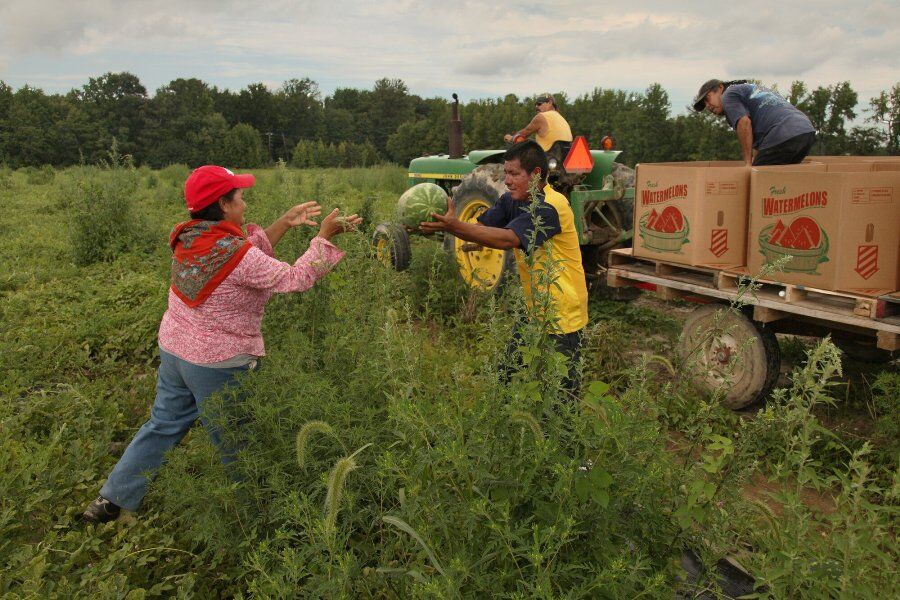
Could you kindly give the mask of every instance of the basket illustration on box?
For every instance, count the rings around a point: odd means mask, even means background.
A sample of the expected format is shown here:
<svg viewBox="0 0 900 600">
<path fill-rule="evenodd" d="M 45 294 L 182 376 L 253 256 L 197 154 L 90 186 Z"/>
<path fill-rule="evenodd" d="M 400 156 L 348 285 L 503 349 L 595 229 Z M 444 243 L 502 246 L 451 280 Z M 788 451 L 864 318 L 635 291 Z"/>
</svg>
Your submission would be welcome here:
<svg viewBox="0 0 900 600">
<path fill-rule="evenodd" d="M 759 234 L 759 248 L 767 263 L 773 263 L 786 256 L 790 257 L 783 267 L 783 271 L 816 274 L 819 264 L 828 261 L 829 240 L 826 232 L 811 218 L 802 216 L 797 218 L 787 226 L 780 219 L 775 223 L 764 227 Z"/>
<path fill-rule="evenodd" d="M 688 221 L 677 207 L 669 206 L 659 213 L 654 209 L 642 217 L 639 222 L 639 233 L 643 241 L 644 247 L 655 251 L 677 253 L 681 252 L 684 244 L 688 243 L 689 225 Z"/>
</svg>

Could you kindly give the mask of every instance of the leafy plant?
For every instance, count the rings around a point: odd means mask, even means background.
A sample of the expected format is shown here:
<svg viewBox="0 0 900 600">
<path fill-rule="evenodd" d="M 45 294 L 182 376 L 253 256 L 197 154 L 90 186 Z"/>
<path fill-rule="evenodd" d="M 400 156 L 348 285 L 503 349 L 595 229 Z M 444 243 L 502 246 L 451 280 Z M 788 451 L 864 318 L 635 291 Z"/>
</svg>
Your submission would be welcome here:
<svg viewBox="0 0 900 600">
<path fill-rule="evenodd" d="M 836 401 L 845 370 L 831 344 L 795 349 L 801 362 L 788 385 L 755 414 L 736 417 L 690 384 L 690 367 L 671 353 L 681 320 L 658 304 L 642 301 L 624 307 L 596 300 L 586 338 L 583 394 L 574 402 L 558 387 L 565 364 L 544 334 L 554 315 L 541 278 L 536 279 L 537 318 L 528 319 L 521 287 L 512 285 L 500 296 L 474 295 L 460 285 L 435 241 L 415 239 L 411 269 L 399 274 L 373 259 L 369 236 L 360 233 L 338 240 L 347 255 L 336 270 L 306 293 L 272 297 L 264 321 L 267 355 L 236 391 L 209 400 L 209 415 L 240 449 L 233 481 L 199 427 L 171 452 L 140 512 L 98 528 L 77 523 L 77 514 L 98 490 L 122 449 L 146 416 L 154 393 L 156 332 L 166 302 L 168 256 L 124 243 L 85 267 L 69 261 L 75 225 L 57 197 L 14 172 L 15 189 L 0 189 L 8 209 L 0 218 L 0 252 L 9 259 L 0 281 L 0 557 L 0 594 L 12 597 L 380 597 L 633 598 L 726 593 L 714 567 L 724 556 L 735 558 L 756 580 L 757 598 L 884 597 L 896 591 L 894 531 L 900 486 L 891 441 L 896 378 L 890 368 L 872 377 L 870 409 L 878 420 L 872 442 L 850 446 L 833 435 L 822 416 Z M 395 167 L 342 171 L 284 169 L 261 172 L 248 202 L 248 219 L 265 223 L 292 202 L 310 198 L 355 212 L 368 200 L 375 219 L 388 216 L 405 172 Z M 164 250 L 166 228 L 185 216 L 179 195 L 188 167 L 172 167 L 150 188 L 148 171 L 121 166 L 114 168 L 76 167 L 56 175 L 54 185 L 82 204 L 81 182 L 107 201 L 123 191 Z M 515 324 L 523 322 L 522 369 L 505 385 L 499 377 L 501 358 Z M 291 262 L 308 246 L 313 230 L 291 231 L 277 249 L 280 257 Z M 689 585 L 678 562 L 686 550 L 695 552 L 706 571 Z"/>
</svg>

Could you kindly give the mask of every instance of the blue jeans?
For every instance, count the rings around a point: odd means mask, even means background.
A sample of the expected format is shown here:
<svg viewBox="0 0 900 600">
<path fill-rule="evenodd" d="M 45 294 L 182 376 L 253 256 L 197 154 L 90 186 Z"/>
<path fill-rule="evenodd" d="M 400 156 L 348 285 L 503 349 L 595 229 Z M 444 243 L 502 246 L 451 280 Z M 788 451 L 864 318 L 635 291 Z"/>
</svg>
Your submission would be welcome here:
<svg viewBox="0 0 900 600">
<path fill-rule="evenodd" d="M 220 369 L 199 366 L 183 360 L 160 349 L 161 362 L 158 373 L 156 398 L 152 407 L 150 418 L 139 430 L 112 471 L 99 494 L 117 505 L 132 511 L 138 508 L 146 492 L 148 477 L 152 477 L 163 463 L 165 453 L 178 444 L 187 433 L 199 417 L 212 442 L 219 450 L 222 462 L 227 465 L 235 460 L 235 450 L 225 444 L 221 430 L 209 420 L 208 415 L 201 415 L 203 403 L 213 393 L 239 385 L 239 375 L 249 370 L 250 366 Z"/>
</svg>

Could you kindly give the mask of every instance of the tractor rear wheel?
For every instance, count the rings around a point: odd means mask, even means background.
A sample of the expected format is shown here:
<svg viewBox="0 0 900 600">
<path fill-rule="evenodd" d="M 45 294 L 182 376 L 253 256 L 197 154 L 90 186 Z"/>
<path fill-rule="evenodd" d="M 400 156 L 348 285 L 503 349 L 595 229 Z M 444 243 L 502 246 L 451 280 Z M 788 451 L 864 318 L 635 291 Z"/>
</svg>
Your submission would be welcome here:
<svg viewBox="0 0 900 600">
<path fill-rule="evenodd" d="M 733 410 L 742 409 L 765 400 L 776 382 L 780 372 L 781 357 L 778 342 L 772 330 L 754 322 L 744 314 L 721 304 L 707 304 L 696 309 L 686 318 L 678 348 L 679 354 L 692 373 L 692 377 L 699 386 L 708 390 L 724 388 L 723 404 Z"/>
<path fill-rule="evenodd" d="M 444 238 L 444 248 L 452 259 L 459 275 L 467 286 L 486 292 L 495 292 L 501 288 L 512 269 L 513 257 L 512 251 L 497 250 L 462 240 L 447 233 Z M 476 222 L 477 217 L 493 206 L 499 199 L 500 193 L 497 183 L 488 176 L 476 170 L 455 189 L 453 196 L 456 217 L 465 222 Z"/>
<path fill-rule="evenodd" d="M 394 223 L 380 223 L 375 228 L 372 241 L 375 248 L 376 257 L 385 265 L 392 266 L 397 272 L 406 270 L 410 264 L 411 256 L 411 250 L 409 236 L 404 227 Z"/>
</svg>

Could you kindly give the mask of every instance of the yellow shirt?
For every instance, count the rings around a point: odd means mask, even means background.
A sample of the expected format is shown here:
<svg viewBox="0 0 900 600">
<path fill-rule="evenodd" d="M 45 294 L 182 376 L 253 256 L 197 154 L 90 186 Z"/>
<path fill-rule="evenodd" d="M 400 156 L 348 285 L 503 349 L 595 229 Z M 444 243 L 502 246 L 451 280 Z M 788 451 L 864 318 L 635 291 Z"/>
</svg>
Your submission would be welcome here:
<svg viewBox="0 0 900 600">
<path fill-rule="evenodd" d="M 555 311 L 557 320 L 555 324 L 550 326 L 550 333 L 573 333 L 585 327 L 588 321 L 588 296 L 579 243 L 574 221 L 574 215 L 567 199 L 548 185 L 544 189 L 545 199 L 558 213 L 561 231 L 552 237 L 534 251 L 533 261 L 527 261 L 524 253 L 520 248 L 514 251 L 527 305 L 531 310 L 535 310 L 532 299 L 539 284 L 545 289 L 548 284 L 551 301 Z M 542 276 L 549 250 L 554 271 L 547 282 Z"/>
<path fill-rule="evenodd" d="M 542 113 L 547 123 L 547 131 L 542 135 L 539 130 L 535 137 L 536 142 L 540 145 L 545 152 L 550 150 L 554 142 L 560 141 L 571 142 L 573 138 L 569 124 L 561 114 L 553 109 Z"/>
</svg>

